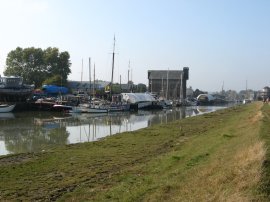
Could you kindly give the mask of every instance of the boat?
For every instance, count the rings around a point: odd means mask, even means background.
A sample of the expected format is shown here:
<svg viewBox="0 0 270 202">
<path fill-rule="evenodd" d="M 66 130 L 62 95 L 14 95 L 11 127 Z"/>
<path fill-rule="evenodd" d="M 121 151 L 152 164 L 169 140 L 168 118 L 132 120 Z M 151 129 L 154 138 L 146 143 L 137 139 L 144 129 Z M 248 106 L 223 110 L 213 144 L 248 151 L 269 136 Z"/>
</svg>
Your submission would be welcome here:
<svg viewBox="0 0 270 202">
<path fill-rule="evenodd" d="M 158 101 L 158 102 L 162 107 L 164 109 L 169 109 L 173 107 L 173 101 L 165 99 L 166 98 L 160 98 Z"/>
<path fill-rule="evenodd" d="M 54 104 L 52 108 L 51 109 L 52 111 L 63 112 L 67 111 L 72 110 L 72 106 L 70 106 L 63 104 Z"/>
<path fill-rule="evenodd" d="M 73 113 L 108 113 L 109 109 L 108 111 L 108 106 L 101 104 L 97 105 L 96 103 L 96 105 L 92 103 L 87 103 L 83 104 L 79 104 L 78 106 L 71 107 L 73 108 L 68 112 Z"/>
<path fill-rule="evenodd" d="M 216 96 L 217 95 L 207 94 L 200 94 L 196 99 L 197 101 L 197 105 L 221 105 L 229 103 L 225 100 Z"/>
<path fill-rule="evenodd" d="M 78 106 L 74 106 L 76 107 L 72 107 L 72 109 L 68 111 L 71 113 L 108 113 L 108 108 L 100 108 L 88 107 Z"/>
<path fill-rule="evenodd" d="M 121 93 L 122 98 L 123 102 L 130 104 L 130 109 L 134 110 L 143 109 L 162 109 L 162 107 L 158 102 L 151 94 L 147 93 Z"/>
<path fill-rule="evenodd" d="M 2 77 L 0 74 L 0 101 L 10 101 L 8 102 L 26 101 L 31 95 L 34 89 L 34 85 L 28 85 L 23 83 L 23 79 L 22 77 L 12 76 Z"/>
<path fill-rule="evenodd" d="M 7 113 L 13 111 L 13 109 L 14 109 L 16 105 L 15 104 L 11 105 L 5 104 L 1 104 L 0 107 L 0 113 Z"/>
<path fill-rule="evenodd" d="M 111 104 L 108 109 L 109 112 L 114 112 L 125 111 L 129 111 L 130 109 L 130 104 L 126 104 L 121 103 L 117 104 Z"/>
</svg>

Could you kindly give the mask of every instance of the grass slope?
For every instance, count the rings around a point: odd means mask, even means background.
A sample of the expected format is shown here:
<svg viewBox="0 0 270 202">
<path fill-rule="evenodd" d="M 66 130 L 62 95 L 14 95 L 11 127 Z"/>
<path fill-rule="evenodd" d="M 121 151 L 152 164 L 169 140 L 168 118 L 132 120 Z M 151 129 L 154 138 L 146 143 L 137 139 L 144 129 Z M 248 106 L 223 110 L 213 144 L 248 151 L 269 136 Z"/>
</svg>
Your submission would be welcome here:
<svg viewBox="0 0 270 202">
<path fill-rule="evenodd" d="M 248 105 L 235 107 L 196 117 L 192 117 L 167 124 L 163 124 L 140 130 L 116 135 L 109 137 L 97 142 L 70 145 L 42 153 L 23 154 L 0 157 L 0 200 L 71 201 L 186 201 L 218 201 L 222 200 L 235 201 L 266 200 L 269 188 L 270 176 L 262 172 L 262 168 L 270 170 L 267 159 L 270 155 L 266 149 L 270 142 L 268 135 L 270 111 L 269 106 L 262 106 L 262 102 Z"/>
</svg>

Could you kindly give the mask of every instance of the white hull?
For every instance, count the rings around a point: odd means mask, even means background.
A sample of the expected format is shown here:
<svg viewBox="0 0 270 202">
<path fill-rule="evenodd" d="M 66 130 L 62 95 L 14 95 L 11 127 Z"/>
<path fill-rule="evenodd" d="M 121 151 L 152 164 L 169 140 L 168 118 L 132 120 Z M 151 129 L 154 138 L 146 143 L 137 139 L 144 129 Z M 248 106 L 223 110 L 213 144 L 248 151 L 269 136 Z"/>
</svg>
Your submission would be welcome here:
<svg viewBox="0 0 270 202">
<path fill-rule="evenodd" d="M 14 109 L 16 105 L 0 105 L 0 113 L 6 113 L 10 112 Z"/>
<path fill-rule="evenodd" d="M 97 108 L 81 107 L 73 107 L 71 111 L 69 112 L 74 113 L 108 113 L 108 109 L 104 108 Z"/>
</svg>

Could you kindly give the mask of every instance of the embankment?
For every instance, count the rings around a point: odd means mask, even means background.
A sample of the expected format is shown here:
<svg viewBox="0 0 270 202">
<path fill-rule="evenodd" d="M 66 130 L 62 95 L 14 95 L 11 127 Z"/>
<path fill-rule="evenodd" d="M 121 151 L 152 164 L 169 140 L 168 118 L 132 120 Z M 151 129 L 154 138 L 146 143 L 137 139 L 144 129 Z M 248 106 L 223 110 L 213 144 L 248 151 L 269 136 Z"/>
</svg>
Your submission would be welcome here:
<svg viewBox="0 0 270 202">
<path fill-rule="evenodd" d="M 250 201 L 254 200 L 267 201 L 269 195 L 270 169 L 270 154 L 267 149 L 270 144 L 270 106 L 257 102 L 252 104 L 234 107 L 200 116 L 188 118 L 167 124 L 163 124 L 141 130 L 115 135 L 96 142 L 70 145 L 41 153 L 35 153 L 12 155 L 0 157 L 0 200 L 45 201 L 189 201 Z"/>
</svg>

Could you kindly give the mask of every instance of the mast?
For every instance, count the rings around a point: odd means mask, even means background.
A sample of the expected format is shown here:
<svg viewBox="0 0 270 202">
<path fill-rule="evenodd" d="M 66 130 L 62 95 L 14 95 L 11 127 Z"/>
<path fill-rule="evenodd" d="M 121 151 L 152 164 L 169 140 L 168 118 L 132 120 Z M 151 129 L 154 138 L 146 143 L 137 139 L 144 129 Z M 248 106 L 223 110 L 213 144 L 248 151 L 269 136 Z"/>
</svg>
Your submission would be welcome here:
<svg viewBox="0 0 270 202">
<path fill-rule="evenodd" d="M 168 83 L 169 79 L 168 76 L 169 78 L 169 68 L 167 71 L 167 84 L 166 95 L 166 99 L 168 99 L 168 93 L 169 87 Z"/>
<path fill-rule="evenodd" d="M 89 88 L 90 98 L 91 96 L 91 59 L 89 56 Z"/>
<path fill-rule="evenodd" d="M 82 60 L 82 64 L 81 77 L 81 87 L 82 89 L 82 85 L 83 73 L 83 58 Z"/>
<path fill-rule="evenodd" d="M 120 76 L 120 93 L 122 93 L 121 78 L 121 73 Z"/>
<path fill-rule="evenodd" d="M 181 74 L 180 87 L 180 96 L 179 94 L 180 98 L 180 103 L 183 103 L 183 71 Z"/>
<path fill-rule="evenodd" d="M 112 61 L 112 72 L 111 79 L 110 92 L 110 96 L 112 99 L 112 92 L 113 80 L 114 68 L 114 64 L 115 50 L 115 36 L 114 36 L 113 51 L 112 56 L 113 54 Z"/>
<path fill-rule="evenodd" d="M 95 97 L 95 62 L 94 64 L 94 79 L 93 83 L 94 81 L 93 90 L 93 97 Z"/>
<path fill-rule="evenodd" d="M 130 90 L 130 88 L 129 83 L 130 85 L 129 81 L 130 67 L 130 60 L 129 60 L 128 73 L 128 90 Z"/>
<path fill-rule="evenodd" d="M 163 99 L 164 97 L 164 86 L 163 75 L 162 78 L 162 88 L 161 89 Z"/>
</svg>

